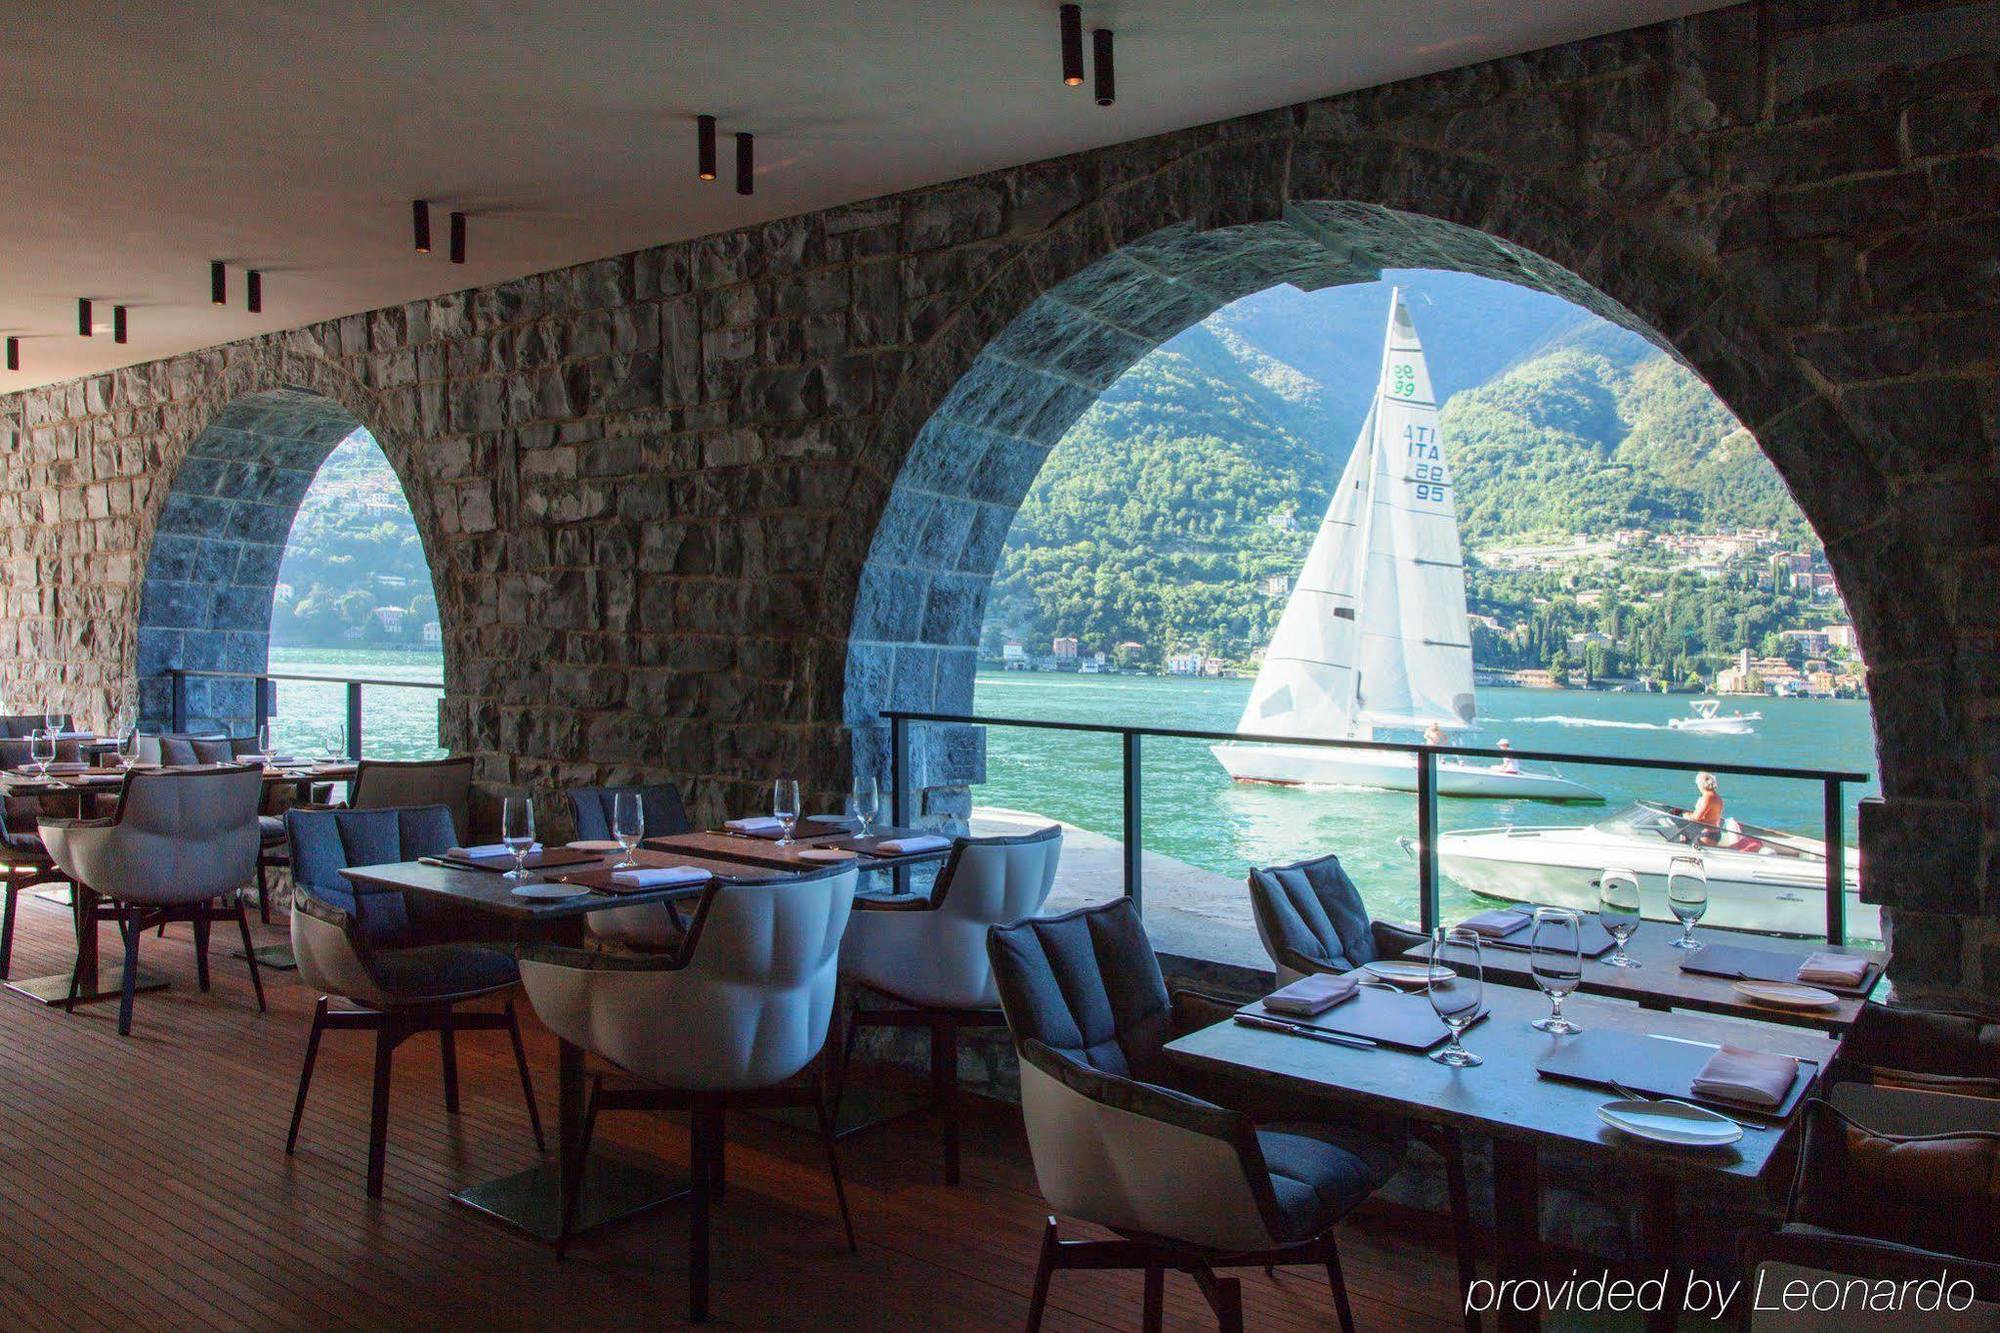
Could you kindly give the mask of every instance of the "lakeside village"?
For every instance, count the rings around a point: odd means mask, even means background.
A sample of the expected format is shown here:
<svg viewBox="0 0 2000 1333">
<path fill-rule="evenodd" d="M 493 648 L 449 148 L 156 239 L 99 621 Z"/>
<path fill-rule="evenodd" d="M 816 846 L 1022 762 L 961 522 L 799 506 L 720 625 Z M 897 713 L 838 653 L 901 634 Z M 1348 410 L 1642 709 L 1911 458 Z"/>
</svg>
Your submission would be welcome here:
<svg viewBox="0 0 2000 1333">
<path fill-rule="evenodd" d="M 1852 626 L 1822 553 L 1792 549 L 1769 529 L 1742 528 L 1718 533 L 1658 534 L 1630 528 L 1602 536 L 1572 536 L 1480 549 L 1467 562 L 1489 582 L 1560 586 L 1558 594 L 1525 596 L 1507 614 L 1469 613 L 1479 686 L 1825 698 L 1866 697 L 1866 671 Z M 1623 646 L 1616 633 L 1594 627 L 1560 635 L 1543 665 L 1511 665 L 1546 644 L 1550 610 L 1558 600 L 1571 615 L 1618 625 L 1618 615 L 1604 616 L 1615 600 L 1629 609 L 1655 606 L 1676 595 L 1700 602 L 1707 587 L 1738 594 L 1763 592 L 1797 611 L 1798 621 L 1710 655 L 1707 671 L 1620 674 L 1606 668 Z M 989 635 L 982 647 L 981 667 L 1009 671 L 1219 678 L 1255 676 L 1264 654 L 1260 646 L 1244 657 L 1229 657 L 1201 644 L 1152 645 L 1133 640 L 1097 646 L 1058 632 L 1041 652 L 1014 638 Z M 1275 609 L 1292 592 L 1292 576 L 1274 573 L 1261 582 Z"/>
</svg>

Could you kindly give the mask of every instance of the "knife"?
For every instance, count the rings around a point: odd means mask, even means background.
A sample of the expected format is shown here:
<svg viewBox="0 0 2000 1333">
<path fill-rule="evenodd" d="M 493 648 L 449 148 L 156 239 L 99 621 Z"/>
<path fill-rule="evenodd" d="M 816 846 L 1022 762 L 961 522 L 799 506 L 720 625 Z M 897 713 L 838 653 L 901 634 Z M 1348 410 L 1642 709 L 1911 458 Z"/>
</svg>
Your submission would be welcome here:
<svg viewBox="0 0 2000 1333">
<path fill-rule="evenodd" d="M 1315 1027 L 1247 1013 L 1238 1013 L 1233 1017 L 1236 1024 L 1303 1037 L 1350 1048 L 1367 1050 L 1377 1048 L 1378 1043 L 1370 1039 L 1333 1032 Z"/>
</svg>

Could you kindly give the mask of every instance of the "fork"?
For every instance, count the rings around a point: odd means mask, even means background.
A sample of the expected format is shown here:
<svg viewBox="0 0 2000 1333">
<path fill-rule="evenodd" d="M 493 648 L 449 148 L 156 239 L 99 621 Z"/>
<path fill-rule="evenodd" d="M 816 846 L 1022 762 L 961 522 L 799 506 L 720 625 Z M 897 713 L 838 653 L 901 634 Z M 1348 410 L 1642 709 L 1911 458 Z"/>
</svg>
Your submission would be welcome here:
<svg viewBox="0 0 2000 1333">
<path fill-rule="evenodd" d="M 1773 1126 L 1742 1120 L 1702 1103 L 1693 1103 L 1699 1105 L 1704 1109 L 1747 1130 L 1769 1132 Z M 1670 1099 L 1653 1097 L 1638 1093 L 1612 1079 L 1609 1086 L 1621 1096 L 1631 1101 L 1651 1102 Z"/>
</svg>

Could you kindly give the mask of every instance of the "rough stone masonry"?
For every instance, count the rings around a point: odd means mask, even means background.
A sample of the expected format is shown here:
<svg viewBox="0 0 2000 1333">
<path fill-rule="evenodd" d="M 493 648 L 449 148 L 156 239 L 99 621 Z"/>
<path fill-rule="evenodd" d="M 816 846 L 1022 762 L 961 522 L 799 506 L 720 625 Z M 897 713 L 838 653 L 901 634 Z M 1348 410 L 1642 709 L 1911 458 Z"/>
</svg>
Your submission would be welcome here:
<svg viewBox="0 0 2000 1333">
<path fill-rule="evenodd" d="M 1001 536 L 1048 446 L 1130 361 L 1230 299 L 1276 281 L 1354 282 L 1387 264 L 1441 263 L 1550 287 L 1648 332 L 1706 378 L 1772 456 L 1825 542 L 1870 664 L 1884 800 L 1863 818 L 1868 894 L 1893 908 L 1898 980 L 1910 993 L 2000 997 L 2000 548 L 1995 548 L 1996 314 L 2000 299 L 2000 4 L 1773 0 L 317 324 L 0 399 L 0 689 L 69 706 L 98 724 L 141 672 L 262 662 L 275 549 L 330 433 L 359 422 L 379 439 L 406 486 L 431 559 L 446 636 L 445 741 L 477 757 L 483 791 L 655 776 L 680 782 L 702 818 L 747 805 L 773 771 L 799 772 L 825 795 L 881 761 L 880 706 L 967 707 L 976 629 Z M 978 738 L 945 733 L 923 759 L 940 799 L 978 768 Z M 214 716 L 242 708 L 225 690 L 200 702 Z"/>
</svg>

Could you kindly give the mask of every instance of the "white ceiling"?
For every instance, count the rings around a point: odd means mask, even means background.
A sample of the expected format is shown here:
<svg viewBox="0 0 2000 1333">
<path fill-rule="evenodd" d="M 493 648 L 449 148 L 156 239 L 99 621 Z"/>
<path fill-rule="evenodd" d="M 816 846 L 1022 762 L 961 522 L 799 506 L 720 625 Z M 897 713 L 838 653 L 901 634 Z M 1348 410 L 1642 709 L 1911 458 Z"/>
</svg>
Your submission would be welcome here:
<svg viewBox="0 0 2000 1333">
<path fill-rule="evenodd" d="M 271 4 L 268 0 L 0 1 L 0 163 L 0 333 L 21 336 L 22 371 L 0 371 L 0 393 L 339 315 L 1656 21 L 1711 6 L 1714 0 L 1326 0 L 1091 0 L 1084 23 L 1116 30 L 1118 103 L 1108 110 L 1059 80 L 1056 4 L 1030 0 L 812 0 L 382 3 Z M 722 180 L 694 179 L 694 115 L 722 118 Z M 757 132 L 757 191 L 747 200 L 733 192 L 730 131 Z M 468 265 L 444 259 L 447 212 L 471 213 Z M 411 250 L 409 200 L 433 200 L 433 254 Z M 231 261 L 229 308 L 208 303 L 208 262 Z M 243 310 L 242 266 L 264 270 L 264 314 Z M 93 297 L 103 334 L 76 336 L 77 297 Z M 131 342 L 110 341 L 111 305 L 130 306 Z"/>
</svg>

